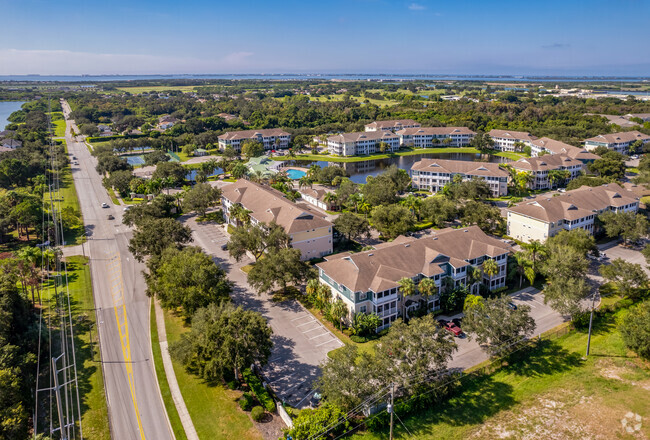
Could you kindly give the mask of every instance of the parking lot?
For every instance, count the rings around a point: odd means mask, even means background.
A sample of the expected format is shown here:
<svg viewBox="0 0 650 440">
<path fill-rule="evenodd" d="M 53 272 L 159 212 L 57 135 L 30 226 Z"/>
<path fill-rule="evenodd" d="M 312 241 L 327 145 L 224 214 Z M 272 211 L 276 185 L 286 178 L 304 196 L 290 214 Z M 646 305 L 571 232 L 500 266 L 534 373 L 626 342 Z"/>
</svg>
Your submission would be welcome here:
<svg viewBox="0 0 650 440">
<path fill-rule="evenodd" d="M 240 269 L 245 265 L 249 264 L 253 261 L 245 257 L 240 263 L 230 258 L 227 251 L 220 248 L 229 241 L 223 227 L 212 222 L 198 223 L 192 218 L 186 218 L 185 222 L 193 231 L 194 244 L 202 247 L 228 274 L 228 278 L 235 284 L 232 296 L 234 302 L 248 309 L 260 312 L 268 321 L 273 331 L 272 339 L 274 344 L 269 363 L 263 370 L 264 378 L 272 387 L 280 399 L 296 407 L 308 406 L 313 392 L 313 382 L 319 375 L 319 365 L 327 359 L 327 352 L 343 346 L 342 342 L 326 328 L 296 300 L 277 302 L 269 295 L 259 295 L 252 290 L 247 282 L 247 275 Z"/>
</svg>

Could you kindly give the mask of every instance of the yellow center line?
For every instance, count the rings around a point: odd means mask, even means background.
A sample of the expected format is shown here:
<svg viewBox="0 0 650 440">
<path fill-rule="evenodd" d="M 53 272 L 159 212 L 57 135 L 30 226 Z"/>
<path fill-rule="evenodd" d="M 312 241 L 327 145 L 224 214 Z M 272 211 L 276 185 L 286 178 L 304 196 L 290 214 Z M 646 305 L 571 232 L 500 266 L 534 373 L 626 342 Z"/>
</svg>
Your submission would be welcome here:
<svg viewBox="0 0 650 440">
<path fill-rule="evenodd" d="M 115 307 L 114 307 L 117 326 L 120 334 L 120 339 L 124 360 L 125 369 L 126 371 L 133 404 L 138 424 L 141 439 L 145 440 L 145 437 L 142 425 L 136 396 L 133 369 L 131 361 L 131 355 L 129 334 L 128 327 L 128 318 L 123 296 L 123 282 L 120 274 L 115 273 L 112 275 L 118 275 L 114 279 L 118 282 L 113 285 L 112 294 Z M 120 270 L 120 258 L 118 254 L 113 260 L 112 270 Z M 121 310 L 123 322 L 121 322 L 119 310 Z M 121 300 L 121 306 L 117 305 Z"/>
</svg>

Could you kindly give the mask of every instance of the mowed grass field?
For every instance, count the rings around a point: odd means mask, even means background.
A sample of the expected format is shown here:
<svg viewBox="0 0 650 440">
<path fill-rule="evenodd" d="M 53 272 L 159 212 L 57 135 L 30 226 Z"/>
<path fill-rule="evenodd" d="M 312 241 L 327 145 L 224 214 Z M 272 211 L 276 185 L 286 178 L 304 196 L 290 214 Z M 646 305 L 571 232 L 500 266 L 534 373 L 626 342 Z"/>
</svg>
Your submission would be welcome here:
<svg viewBox="0 0 650 440">
<path fill-rule="evenodd" d="M 641 360 L 625 348 L 615 322 L 626 317 L 627 311 L 622 309 L 617 316 L 596 324 L 592 338 L 591 355 L 584 359 L 587 338 L 586 331 L 575 331 L 554 341 L 542 341 L 536 348 L 515 355 L 507 365 L 497 372 L 466 383 L 456 395 L 424 412 L 401 418 L 404 423 L 395 422 L 395 439 L 402 439 L 513 439 L 616 439 L 648 438 L 650 433 L 650 371 L 648 363 Z M 388 438 L 388 432 L 363 433 L 352 436 L 357 440 L 382 440 Z M 639 429 L 633 434 L 626 433 L 623 421 L 628 425 Z"/>
<path fill-rule="evenodd" d="M 262 436 L 254 427 L 247 413 L 240 409 L 237 401 L 243 392 L 226 388 L 221 384 L 210 384 L 197 376 L 190 373 L 180 364 L 174 361 L 174 370 L 183 397 L 199 437 L 203 439 L 246 440 L 261 440 Z M 165 324 L 169 345 L 180 339 L 181 335 L 188 330 L 181 318 L 168 311 L 165 311 Z"/>
<path fill-rule="evenodd" d="M 138 94 L 152 92 L 179 91 L 184 92 L 184 93 L 193 92 L 197 89 L 197 86 L 158 86 L 130 87 L 120 87 L 116 89 L 133 94 Z"/>
</svg>

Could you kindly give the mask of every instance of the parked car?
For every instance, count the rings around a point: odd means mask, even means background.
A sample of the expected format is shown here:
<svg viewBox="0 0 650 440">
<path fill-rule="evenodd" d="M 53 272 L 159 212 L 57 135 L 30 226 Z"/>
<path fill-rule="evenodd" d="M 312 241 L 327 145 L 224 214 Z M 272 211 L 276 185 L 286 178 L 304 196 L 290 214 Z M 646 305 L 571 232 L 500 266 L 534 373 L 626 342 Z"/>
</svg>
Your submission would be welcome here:
<svg viewBox="0 0 650 440">
<path fill-rule="evenodd" d="M 227 242 L 225 245 L 224 243 L 221 247 L 221 249 L 225 251 L 226 250 L 228 249 Z"/>
<path fill-rule="evenodd" d="M 462 329 L 453 322 L 447 322 L 447 323 L 444 328 L 449 331 L 453 333 L 455 337 L 460 337 L 464 334 L 463 333 Z"/>
<path fill-rule="evenodd" d="M 515 303 L 511 302 L 509 302 L 507 306 L 513 310 L 517 310 L 517 305 Z"/>
<path fill-rule="evenodd" d="M 114 218 L 115 217 L 111 214 L 108 214 L 107 219 L 109 220 L 113 220 Z"/>
<path fill-rule="evenodd" d="M 109 208 L 109 205 L 107 203 L 103 202 L 101 205 L 102 208 Z"/>
</svg>

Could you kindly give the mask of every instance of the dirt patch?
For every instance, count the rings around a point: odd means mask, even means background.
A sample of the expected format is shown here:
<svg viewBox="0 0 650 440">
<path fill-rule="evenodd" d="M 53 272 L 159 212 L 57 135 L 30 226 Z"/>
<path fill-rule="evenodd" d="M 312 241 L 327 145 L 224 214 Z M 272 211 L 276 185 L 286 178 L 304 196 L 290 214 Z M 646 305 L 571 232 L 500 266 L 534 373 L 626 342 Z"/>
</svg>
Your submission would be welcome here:
<svg viewBox="0 0 650 440">
<path fill-rule="evenodd" d="M 266 413 L 263 420 L 259 422 L 252 421 L 256 429 L 261 433 L 264 440 L 277 440 L 282 434 L 282 428 L 286 427 L 279 415 Z"/>
</svg>

